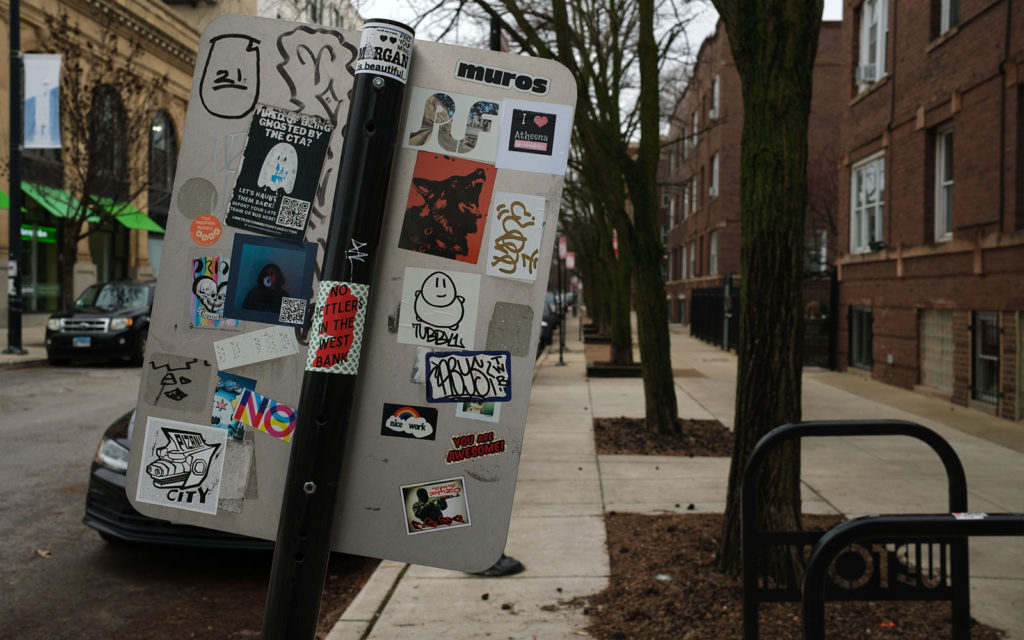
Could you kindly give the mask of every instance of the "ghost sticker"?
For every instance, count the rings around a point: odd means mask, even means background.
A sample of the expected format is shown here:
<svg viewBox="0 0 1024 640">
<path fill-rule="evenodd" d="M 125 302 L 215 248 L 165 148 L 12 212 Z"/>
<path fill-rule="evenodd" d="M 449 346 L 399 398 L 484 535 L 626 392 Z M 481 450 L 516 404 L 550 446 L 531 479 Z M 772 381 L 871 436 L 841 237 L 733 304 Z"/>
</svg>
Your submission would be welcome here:
<svg viewBox="0 0 1024 640">
<path fill-rule="evenodd" d="M 265 159 L 256 184 L 261 187 L 266 187 L 272 190 L 283 189 L 285 193 L 291 193 L 295 185 L 298 159 L 297 152 L 291 144 L 281 142 L 275 145 L 267 155 Z"/>
<path fill-rule="evenodd" d="M 243 156 L 226 216 L 226 225 L 268 235 L 298 240 L 304 236 L 334 126 L 328 120 L 314 116 L 292 112 L 266 105 L 258 105 L 253 115 Z"/>
<path fill-rule="evenodd" d="M 139 475 L 136 496 L 137 501 L 216 515 L 226 445 L 227 431 L 219 428 L 181 422 L 150 416 L 147 421 L 142 460 L 142 470 Z"/>
<path fill-rule="evenodd" d="M 236 34 L 226 34 L 212 38 L 200 85 L 200 98 L 203 105 L 210 114 L 222 118 L 235 119 L 243 117 L 253 109 L 259 96 L 260 88 L 260 41 L 249 36 Z"/>
<path fill-rule="evenodd" d="M 402 343 L 463 348 L 469 348 L 475 341 L 476 318 L 479 294 L 480 276 L 475 274 L 439 271 L 408 267 L 405 271 L 397 341 Z"/>
</svg>

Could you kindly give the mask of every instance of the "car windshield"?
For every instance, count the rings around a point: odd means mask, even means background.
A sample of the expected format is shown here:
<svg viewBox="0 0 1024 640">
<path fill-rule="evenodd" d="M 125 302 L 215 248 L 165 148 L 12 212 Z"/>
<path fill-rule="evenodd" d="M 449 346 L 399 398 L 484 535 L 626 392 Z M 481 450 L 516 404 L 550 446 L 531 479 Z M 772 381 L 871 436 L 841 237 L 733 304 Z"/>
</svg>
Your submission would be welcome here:
<svg viewBox="0 0 1024 640">
<path fill-rule="evenodd" d="M 150 295 L 150 287 L 144 284 L 122 283 L 106 283 L 89 286 L 75 301 L 75 309 L 88 308 L 97 308 L 110 311 L 116 310 L 148 307 Z"/>
</svg>

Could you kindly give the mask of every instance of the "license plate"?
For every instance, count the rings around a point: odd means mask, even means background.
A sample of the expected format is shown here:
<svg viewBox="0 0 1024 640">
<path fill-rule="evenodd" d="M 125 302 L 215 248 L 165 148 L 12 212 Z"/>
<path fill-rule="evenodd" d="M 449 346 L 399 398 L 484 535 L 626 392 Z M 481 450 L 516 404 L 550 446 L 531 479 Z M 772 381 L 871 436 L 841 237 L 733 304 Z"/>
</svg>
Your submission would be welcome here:
<svg viewBox="0 0 1024 640">
<path fill-rule="evenodd" d="M 73 337 L 73 346 L 77 348 L 87 348 L 91 346 L 91 337 L 87 336 L 83 337 Z"/>
</svg>

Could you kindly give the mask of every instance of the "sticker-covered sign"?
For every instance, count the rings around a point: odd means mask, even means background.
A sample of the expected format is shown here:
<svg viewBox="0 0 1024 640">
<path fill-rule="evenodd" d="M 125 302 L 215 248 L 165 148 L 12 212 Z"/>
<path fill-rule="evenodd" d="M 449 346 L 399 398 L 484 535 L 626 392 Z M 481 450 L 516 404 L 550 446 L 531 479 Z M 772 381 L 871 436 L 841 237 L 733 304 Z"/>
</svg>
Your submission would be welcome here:
<svg viewBox="0 0 1024 640">
<path fill-rule="evenodd" d="M 267 105 L 259 105 L 253 114 L 242 162 L 228 209 L 226 223 L 230 226 L 264 234 L 297 240 L 303 238 L 334 125 L 324 118 L 287 111 Z"/>
<path fill-rule="evenodd" d="M 480 275 L 460 272 L 407 267 L 404 274 L 397 342 L 436 347 L 440 346 L 464 349 L 474 348 L 480 281 Z"/>
<path fill-rule="evenodd" d="M 408 100 L 409 107 L 406 117 L 406 126 L 402 139 L 403 147 L 449 155 L 494 164 L 497 150 L 500 106 L 499 102 L 468 95 L 421 87 L 414 87 Z"/>
<path fill-rule="evenodd" d="M 363 25 L 358 56 L 355 65 L 355 74 L 370 73 L 397 79 L 404 84 L 407 80 L 413 40 L 413 33 L 395 23 L 388 21 L 371 21 Z"/>
<path fill-rule="evenodd" d="M 310 336 L 305 370 L 352 375 L 357 374 L 361 349 L 369 291 L 369 285 L 334 281 L 320 281 Z"/>
<path fill-rule="evenodd" d="M 538 269 L 546 201 L 542 197 L 502 192 L 495 192 L 492 197 L 489 239 L 487 243 L 486 274 L 535 282 Z"/>
<path fill-rule="evenodd" d="M 384 403 L 383 410 L 381 435 L 435 441 L 438 410 L 428 407 Z"/>
<path fill-rule="evenodd" d="M 572 106 L 511 99 L 502 101 L 499 144 L 496 160 L 496 167 L 532 172 L 564 175 L 567 163 L 571 134 L 573 111 Z"/>
<path fill-rule="evenodd" d="M 228 432 L 223 429 L 171 420 L 150 416 L 147 420 L 141 467 L 136 496 L 137 501 L 210 514 L 216 514 L 224 460 L 224 453 Z"/>
<path fill-rule="evenodd" d="M 469 509 L 464 486 L 464 478 L 457 477 L 429 483 L 401 486 L 405 509 L 408 535 L 466 526 L 470 525 Z"/>
<path fill-rule="evenodd" d="M 477 264 L 489 204 L 497 171 L 495 166 L 421 151 L 417 157 L 399 241 L 400 248 L 450 259 Z"/>
<path fill-rule="evenodd" d="M 497 401 L 506 402 L 511 400 L 511 356 L 509 352 L 495 351 L 480 351 L 476 352 L 431 352 L 426 355 L 427 402 Z"/>
</svg>

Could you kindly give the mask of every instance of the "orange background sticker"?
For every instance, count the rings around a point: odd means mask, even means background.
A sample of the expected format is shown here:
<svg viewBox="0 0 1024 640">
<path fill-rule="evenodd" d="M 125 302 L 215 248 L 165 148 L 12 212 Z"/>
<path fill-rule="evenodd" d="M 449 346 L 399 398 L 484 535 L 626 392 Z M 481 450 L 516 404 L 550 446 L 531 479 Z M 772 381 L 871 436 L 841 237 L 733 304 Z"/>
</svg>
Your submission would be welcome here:
<svg viewBox="0 0 1024 640">
<path fill-rule="evenodd" d="M 201 246 L 209 246 L 215 243 L 222 235 L 222 230 L 220 221 L 212 215 L 208 214 L 202 214 L 192 221 L 190 229 L 191 236 L 196 243 Z"/>
</svg>

